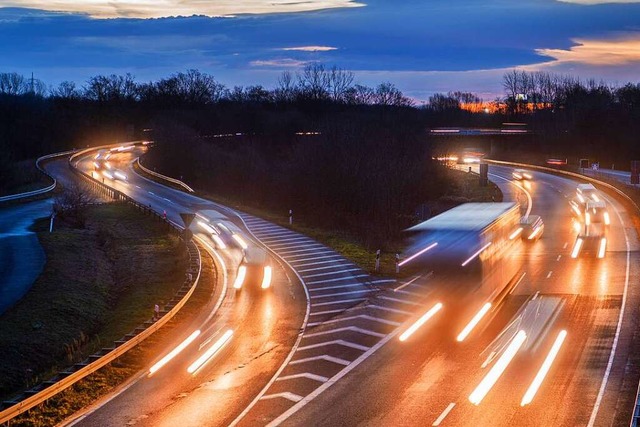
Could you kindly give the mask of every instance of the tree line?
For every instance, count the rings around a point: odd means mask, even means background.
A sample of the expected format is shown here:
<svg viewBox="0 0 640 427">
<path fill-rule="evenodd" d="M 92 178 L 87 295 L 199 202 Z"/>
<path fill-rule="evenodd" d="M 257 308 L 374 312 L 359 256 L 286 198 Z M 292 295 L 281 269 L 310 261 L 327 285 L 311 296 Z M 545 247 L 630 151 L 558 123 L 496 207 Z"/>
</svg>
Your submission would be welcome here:
<svg viewBox="0 0 640 427">
<path fill-rule="evenodd" d="M 15 185 L 16 161 L 66 149 L 137 139 L 153 139 L 159 142 L 146 161 L 152 166 L 222 196 L 286 212 L 290 209 L 319 225 L 347 229 L 373 245 L 381 243 L 411 223 L 417 206 L 442 194 L 448 188 L 438 165 L 432 162 L 430 128 L 441 126 L 499 127 L 506 122 L 525 122 L 534 134 L 523 143 L 513 143 L 520 151 L 506 154 L 525 161 L 527 156 L 574 158 L 587 157 L 606 163 L 626 164 L 630 158 L 640 158 L 640 146 L 636 139 L 640 131 L 640 85 L 631 83 L 618 86 L 566 76 L 514 70 L 503 75 L 504 95 L 490 102 L 500 106 L 490 113 L 465 110 L 464 105 L 484 103 L 476 94 L 461 91 L 433 95 L 426 106 L 418 107 L 390 82 L 371 87 L 360 85 L 351 71 L 314 63 L 297 72 L 282 72 L 272 89 L 260 85 L 228 87 L 207 73 L 189 69 L 151 82 L 138 82 L 131 74 L 92 76 L 82 87 L 68 81 L 49 89 L 43 82 L 12 73 L 0 73 L 0 139 L 4 148 L 0 161 L 0 190 Z"/>
</svg>

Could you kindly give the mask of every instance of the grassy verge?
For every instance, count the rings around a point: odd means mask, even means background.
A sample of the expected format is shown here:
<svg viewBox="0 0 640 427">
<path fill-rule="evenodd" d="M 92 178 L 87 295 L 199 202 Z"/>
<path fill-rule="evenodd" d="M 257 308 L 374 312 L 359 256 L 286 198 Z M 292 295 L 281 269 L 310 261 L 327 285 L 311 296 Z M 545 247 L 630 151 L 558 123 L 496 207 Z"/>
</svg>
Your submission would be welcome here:
<svg viewBox="0 0 640 427">
<path fill-rule="evenodd" d="M 112 391 L 133 375 L 148 367 L 150 361 L 163 351 L 163 343 L 174 338 L 182 326 L 190 322 L 193 316 L 197 314 L 203 306 L 208 303 L 214 290 L 216 279 L 216 271 L 212 259 L 202 250 L 202 269 L 201 278 L 198 286 L 189 300 L 177 315 L 160 330 L 120 358 L 93 374 L 82 380 L 43 404 L 29 411 L 12 421 L 12 426 L 20 427 L 54 425 Z"/>
<path fill-rule="evenodd" d="M 84 358 L 98 349 L 109 345 L 151 316 L 154 304 L 169 300 L 182 283 L 187 264 L 186 250 L 180 240 L 169 233 L 165 225 L 154 221 L 124 203 L 90 206 L 86 230 L 71 229 L 61 221 L 57 221 L 54 233 L 42 232 L 38 234 L 48 259 L 43 272 L 26 296 L 0 317 L 0 348 L 7 350 L 0 352 L 0 395 L 5 397 L 41 381 L 57 370 Z"/>
<path fill-rule="evenodd" d="M 346 258 L 352 261 L 369 273 L 374 275 L 391 276 L 395 275 L 395 254 L 401 251 L 402 243 L 400 239 L 394 242 L 389 242 L 386 247 L 381 248 L 380 271 L 375 271 L 375 248 L 368 248 L 347 233 L 341 231 L 324 229 L 308 224 L 303 220 L 294 217 L 294 223 L 290 225 L 287 211 L 277 212 L 247 203 L 241 199 L 224 197 L 198 189 L 196 193 L 200 196 L 264 219 L 308 236 L 332 248 Z M 450 185 L 442 199 L 427 203 L 432 216 L 465 202 L 481 202 L 502 201 L 502 193 L 496 185 L 491 182 L 485 187 L 480 187 L 478 175 L 447 168 L 446 173 Z M 138 172 L 147 178 L 168 186 L 179 187 L 146 173 L 138 168 Z"/>
</svg>

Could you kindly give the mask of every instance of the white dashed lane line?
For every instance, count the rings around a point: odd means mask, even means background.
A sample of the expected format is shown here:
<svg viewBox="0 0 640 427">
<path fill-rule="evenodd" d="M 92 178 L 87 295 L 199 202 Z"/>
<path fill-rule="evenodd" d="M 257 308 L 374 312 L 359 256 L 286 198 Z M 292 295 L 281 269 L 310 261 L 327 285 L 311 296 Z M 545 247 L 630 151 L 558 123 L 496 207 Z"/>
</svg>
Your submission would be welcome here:
<svg viewBox="0 0 640 427">
<path fill-rule="evenodd" d="M 393 333 L 413 313 L 394 307 L 424 306 L 410 300 L 424 296 L 416 291 L 425 285 L 414 283 L 418 277 L 396 288 L 398 298 L 384 297 L 384 305 L 362 304 L 378 292 L 385 292 L 384 284 L 395 286 L 396 279 L 375 278 L 367 274 L 360 268 L 331 249 L 307 237 L 290 230 L 248 216 L 244 219 L 252 234 L 288 263 L 304 281 L 309 297 L 309 318 L 314 321 L 306 324 L 306 328 L 301 337 L 301 345 L 293 350 L 289 363 L 283 366 L 271 384 L 263 390 L 264 395 L 256 398 L 255 402 L 277 398 L 294 403 L 315 397 L 317 392 L 309 391 L 309 386 L 314 383 L 319 387 L 336 381 L 350 370 L 352 364 L 388 340 L 389 330 Z M 267 403 L 256 405 L 271 413 Z M 244 414 L 257 409 L 252 406 Z M 304 366 L 306 372 L 300 372 L 299 368 Z M 412 285 L 411 291 L 403 289 Z M 326 363 L 310 363 L 321 361 Z M 348 311 L 347 315 L 339 316 Z"/>
</svg>

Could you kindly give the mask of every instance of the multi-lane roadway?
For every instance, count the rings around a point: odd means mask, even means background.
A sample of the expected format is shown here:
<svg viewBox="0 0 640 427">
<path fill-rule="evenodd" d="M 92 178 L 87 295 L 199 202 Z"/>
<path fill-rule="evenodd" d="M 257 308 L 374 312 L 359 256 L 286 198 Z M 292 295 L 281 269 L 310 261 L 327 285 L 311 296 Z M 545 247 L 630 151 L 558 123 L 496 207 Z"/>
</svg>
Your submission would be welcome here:
<svg viewBox="0 0 640 427">
<path fill-rule="evenodd" d="M 105 183 L 181 223 L 179 212 L 198 212 L 207 219 L 232 224 L 247 240 L 266 245 L 273 251 L 274 279 L 272 289 L 234 291 L 233 285 L 242 254 L 239 247 L 220 248 L 202 228 L 191 227 L 221 269 L 211 302 L 189 330 L 179 331 L 165 349 L 167 354 L 195 330 L 203 331 L 197 340 L 150 378 L 145 371 L 72 421 L 83 425 L 300 425 L 624 425 L 630 418 L 639 376 L 634 364 L 637 347 L 634 340 L 638 302 L 638 241 L 631 216 L 617 200 L 607 197 L 612 218 L 606 258 L 570 257 L 574 241 L 569 204 L 577 182 L 537 171 L 527 192 L 510 181 L 512 168 L 491 166 L 490 178 L 500 186 L 507 199 L 518 200 L 544 219 L 546 226 L 542 239 L 527 246 L 522 258 L 522 278 L 506 301 L 485 317 L 464 343 L 457 342 L 450 326 L 459 320 L 446 304 L 409 339 L 401 343 L 397 336 L 439 302 L 434 296 L 447 280 L 425 271 L 417 277 L 393 279 L 373 278 L 330 249 L 292 231 L 142 178 L 129 167 L 140 150 L 114 155 L 111 161 L 129 177 L 126 181 L 105 179 Z M 471 394 L 517 339 L 519 329 L 528 334 L 482 402 L 470 402 Z M 567 335 L 542 384 L 530 403 L 521 407 L 523 398 L 562 330 Z M 234 332 L 226 346 L 195 374 L 186 369 L 229 329 Z M 47 168 L 53 175 L 70 176 L 65 161 L 53 161 Z M 90 174 L 93 169 L 91 155 L 79 160 L 78 167 Z"/>
</svg>

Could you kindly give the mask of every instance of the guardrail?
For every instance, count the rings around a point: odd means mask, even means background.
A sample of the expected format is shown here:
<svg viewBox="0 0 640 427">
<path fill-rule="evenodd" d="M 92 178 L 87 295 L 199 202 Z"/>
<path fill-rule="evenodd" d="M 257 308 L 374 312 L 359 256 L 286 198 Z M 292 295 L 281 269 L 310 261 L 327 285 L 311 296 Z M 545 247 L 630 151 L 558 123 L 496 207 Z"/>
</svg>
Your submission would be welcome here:
<svg viewBox="0 0 640 427">
<path fill-rule="evenodd" d="M 547 167 L 527 164 L 494 160 L 488 159 L 482 160 L 487 163 L 512 167 L 518 167 L 536 170 L 563 176 L 567 176 L 596 184 L 609 190 L 614 192 L 629 203 L 640 213 L 640 208 L 633 199 L 621 190 L 614 186 L 598 179 L 577 173 L 555 169 Z"/>
<path fill-rule="evenodd" d="M 182 181 L 180 180 L 163 175 L 154 171 L 152 171 L 145 167 L 140 163 L 140 158 L 136 159 L 138 165 L 144 172 L 156 177 L 167 181 L 180 186 L 187 190 L 189 192 L 194 194 L 195 190 Z"/>
<path fill-rule="evenodd" d="M 105 348 L 65 371 L 60 372 L 56 377 L 37 386 L 12 401 L 2 403 L 11 405 L 0 412 L 0 424 L 6 423 L 26 411 L 49 399 L 72 385 L 110 363 L 143 341 L 167 323 L 186 303 L 193 293 L 200 279 L 202 265 L 200 249 L 193 241 L 189 241 L 186 246 L 189 253 L 189 268 L 186 280 L 181 288 L 165 307 L 163 316 L 155 323 L 149 320 L 116 342 L 112 348 Z M 183 231 L 182 227 L 167 220 L 163 216 L 120 192 L 111 188 L 89 176 L 76 168 L 73 164 L 73 160 L 79 156 L 103 147 L 96 147 L 78 152 L 69 158 L 69 168 L 84 179 L 97 190 L 117 200 L 125 201 L 144 212 L 155 216 L 166 223 L 173 230 L 181 235 Z M 195 274 L 195 279 L 189 280 Z"/>
<path fill-rule="evenodd" d="M 0 197 L 0 202 L 11 201 L 34 196 L 44 194 L 51 191 L 55 189 L 58 181 L 54 178 L 40 166 L 40 162 L 56 157 L 68 155 L 73 153 L 78 150 L 71 150 L 64 152 L 51 154 L 40 157 L 36 160 L 36 166 L 40 172 L 44 174 L 52 180 L 52 184 L 44 188 L 27 192 L 21 193 L 5 196 Z"/>
<path fill-rule="evenodd" d="M 519 163 L 493 160 L 486 159 L 485 162 L 492 164 L 514 167 L 519 167 L 541 171 L 563 176 L 567 176 L 596 184 L 612 191 L 624 199 L 634 207 L 637 213 L 640 213 L 640 208 L 633 199 L 621 190 L 612 185 L 592 177 L 574 172 L 564 171 L 546 167 Z M 640 426 L 640 383 L 639 385 L 636 394 L 634 409 L 630 423 L 630 427 L 636 427 Z"/>
</svg>

